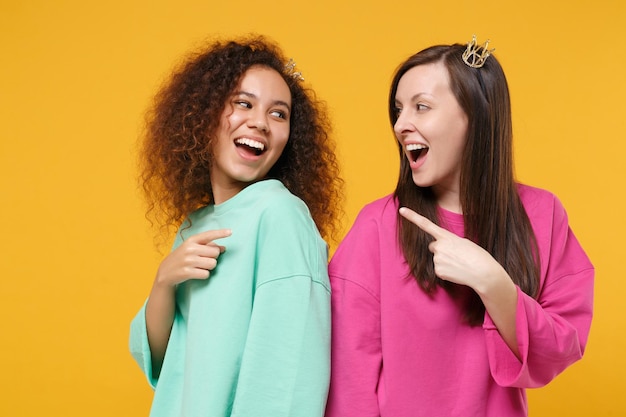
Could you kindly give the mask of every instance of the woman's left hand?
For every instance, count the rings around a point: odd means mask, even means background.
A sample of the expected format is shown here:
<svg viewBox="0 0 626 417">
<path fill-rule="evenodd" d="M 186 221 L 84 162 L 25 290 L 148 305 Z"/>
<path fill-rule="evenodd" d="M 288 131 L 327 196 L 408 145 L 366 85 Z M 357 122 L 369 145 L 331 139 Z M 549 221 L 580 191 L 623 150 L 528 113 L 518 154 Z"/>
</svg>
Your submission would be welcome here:
<svg viewBox="0 0 626 417">
<path fill-rule="evenodd" d="M 435 274 L 441 279 L 473 288 L 479 295 L 487 291 L 494 278 L 498 278 L 504 275 L 509 279 L 502 266 L 484 249 L 468 239 L 462 238 L 438 226 L 426 218 L 410 209 L 403 207 L 398 211 L 401 215 L 434 238 L 429 245 L 429 249 L 433 256 Z"/>
<path fill-rule="evenodd" d="M 517 289 L 507 272 L 486 250 L 469 240 L 458 236 L 436 225 L 426 218 L 407 208 L 403 207 L 398 211 L 402 216 L 436 239 L 429 244 L 429 249 L 433 254 L 433 258 L 435 273 L 441 279 L 470 287 L 478 294 L 502 337 L 515 356 L 519 359 L 520 355 L 516 332 L 516 319 Z"/>
</svg>

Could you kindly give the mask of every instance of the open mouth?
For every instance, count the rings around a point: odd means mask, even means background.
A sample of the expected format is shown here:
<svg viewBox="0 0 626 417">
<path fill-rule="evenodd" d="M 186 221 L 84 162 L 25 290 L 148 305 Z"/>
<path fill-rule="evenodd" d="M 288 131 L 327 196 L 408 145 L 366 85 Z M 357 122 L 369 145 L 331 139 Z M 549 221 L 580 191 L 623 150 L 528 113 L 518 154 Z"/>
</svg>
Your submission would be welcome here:
<svg viewBox="0 0 626 417">
<path fill-rule="evenodd" d="M 256 156 L 263 154 L 265 150 L 265 145 L 262 143 L 251 139 L 245 138 L 235 139 L 235 144 L 238 148 L 242 149 L 246 152 Z"/>
<path fill-rule="evenodd" d="M 419 158 L 425 156 L 429 149 L 428 147 L 422 144 L 409 144 L 405 146 L 410 156 L 410 160 L 415 163 Z"/>
</svg>

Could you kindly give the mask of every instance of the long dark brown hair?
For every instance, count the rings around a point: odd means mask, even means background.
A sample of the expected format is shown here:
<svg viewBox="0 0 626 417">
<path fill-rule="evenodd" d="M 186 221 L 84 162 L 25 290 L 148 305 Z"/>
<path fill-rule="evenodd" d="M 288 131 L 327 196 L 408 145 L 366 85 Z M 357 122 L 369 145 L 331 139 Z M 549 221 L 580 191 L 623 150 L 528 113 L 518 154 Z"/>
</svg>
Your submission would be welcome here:
<svg viewBox="0 0 626 417">
<path fill-rule="evenodd" d="M 213 158 L 213 141 L 223 109 L 245 72 L 253 66 L 267 67 L 278 72 L 288 85 L 292 98 L 289 139 L 281 156 L 266 177 L 278 179 L 294 194 L 306 203 L 319 230 L 324 238 L 333 238 L 336 231 L 341 197 L 342 181 L 339 176 L 339 168 L 334 152 L 335 145 L 331 137 L 331 123 L 324 103 L 318 100 L 312 90 L 307 88 L 285 68 L 286 59 L 277 45 L 262 36 L 250 35 L 236 39 L 224 41 L 217 40 L 189 55 L 167 80 L 158 92 L 146 117 L 146 129 L 139 154 L 140 179 L 148 204 L 148 216 L 168 232 L 175 228 L 193 211 L 213 202 L 210 170 Z"/>
<path fill-rule="evenodd" d="M 511 107 L 508 87 L 505 75 L 495 56 L 489 56 L 482 68 L 471 68 L 463 62 L 462 55 L 467 46 L 456 44 L 429 47 L 408 58 L 395 72 L 389 93 L 389 116 L 392 128 L 397 121 L 396 94 L 399 81 L 406 72 L 415 66 L 433 63 L 442 63 L 448 71 L 451 90 L 468 118 L 468 130 L 462 162 L 460 180 L 460 201 L 463 213 L 466 236 L 489 252 L 505 269 L 516 285 L 532 297 L 536 297 L 539 283 L 539 263 L 536 240 L 530 222 L 519 197 L 514 179 L 512 137 Z M 422 290 L 432 294 L 439 285 L 454 293 L 459 287 L 443 281 L 435 276 L 432 255 L 427 248 L 432 238 L 398 214 L 399 239 L 404 255 L 412 273 Z M 436 197 L 431 187 L 419 187 L 413 182 L 410 166 L 401 146 L 398 142 L 401 164 L 395 195 L 400 205 L 411 208 L 439 225 Z M 473 325 L 480 325 L 484 319 L 484 306 L 477 294 L 473 293 L 466 308 L 466 319 Z"/>
</svg>

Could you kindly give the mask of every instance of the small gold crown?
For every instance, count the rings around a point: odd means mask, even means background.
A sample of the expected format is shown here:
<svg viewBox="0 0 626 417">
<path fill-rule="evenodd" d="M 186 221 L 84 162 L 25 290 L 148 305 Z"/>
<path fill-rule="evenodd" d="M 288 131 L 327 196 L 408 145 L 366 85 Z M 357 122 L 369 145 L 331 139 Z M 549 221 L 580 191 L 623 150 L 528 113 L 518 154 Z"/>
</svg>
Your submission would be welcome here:
<svg viewBox="0 0 626 417">
<path fill-rule="evenodd" d="M 465 51 L 462 56 L 464 62 L 469 66 L 473 68 L 481 68 L 484 64 L 486 60 L 496 48 L 490 50 L 488 49 L 489 39 L 482 45 L 478 45 L 476 41 L 476 35 L 473 35 L 471 42 L 468 43 Z"/>
<path fill-rule="evenodd" d="M 293 59 L 289 59 L 289 60 L 285 65 L 285 71 L 287 75 L 291 76 L 291 77 L 301 81 L 304 81 L 304 79 L 301 72 L 296 72 L 295 70 L 296 64 L 294 60 Z"/>
</svg>

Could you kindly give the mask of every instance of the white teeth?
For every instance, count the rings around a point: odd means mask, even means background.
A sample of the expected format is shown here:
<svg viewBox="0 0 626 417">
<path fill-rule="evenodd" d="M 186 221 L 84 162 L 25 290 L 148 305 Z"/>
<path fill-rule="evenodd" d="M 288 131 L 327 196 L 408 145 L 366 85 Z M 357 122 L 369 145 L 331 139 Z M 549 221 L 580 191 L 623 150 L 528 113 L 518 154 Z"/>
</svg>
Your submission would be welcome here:
<svg viewBox="0 0 626 417">
<path fill-rule="evenodd" d="M 422 144 L 409 144 L 407 145 L 406 146 L 406 150 L 409 151 L 420 150 L 425 149 L 428 147 Z"/>
<path fill-rule="evenodd" d="M 250 139 L 246 138 L 236 139 L 235 143 L 244 145 L 263 151 L 265 147 L 265 145 L 260 142 Z"/>
</svg>

